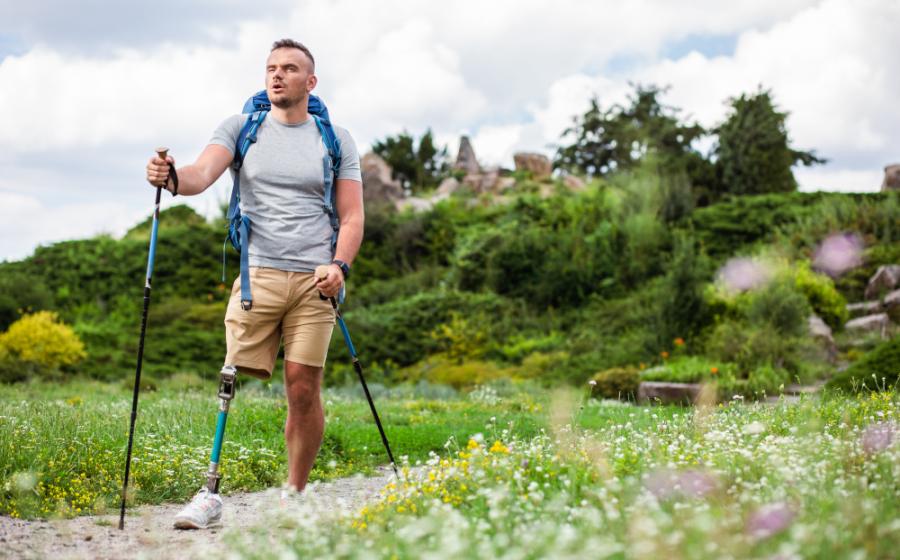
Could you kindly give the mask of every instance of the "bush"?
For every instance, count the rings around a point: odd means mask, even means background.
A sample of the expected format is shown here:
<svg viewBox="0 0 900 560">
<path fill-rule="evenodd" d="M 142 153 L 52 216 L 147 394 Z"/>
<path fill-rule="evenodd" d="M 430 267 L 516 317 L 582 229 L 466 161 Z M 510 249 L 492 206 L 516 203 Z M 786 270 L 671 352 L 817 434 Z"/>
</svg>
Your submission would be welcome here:
<svg viewBox="0 0 900 560">
<path fill-rule="evenodd" d="M 40 311 L 30 315 L 26 315 L 11 325 L 8 331 L 0 335 L 0 347 L 3 347 L 7 360 L 11 358 L 35 364 L 48 370 L 54 370 L 61 367 L 75 364 L 86 356 L 82 342 L 71 328 L 59 322 L 56 312 Z"/>
<path fill-rule="evenodd" d="M 685 356 L 671 359 L 661 365 L 641 371 L 640 376 L 641 380 L 670 382 L 693 383 L 715 380 L 728 376 L 734 376 L 737 368 L 734 363 L 712 360 L 703 356 Z"/>
<path fill-rule="evenodd" d="M 789 336 L 801 336 L 806 332 L 808 319 L 811 309 L 804 295 L 791 283 L 784 279 L 778 279 L 764 287 L 750 293 L 746 314 L 751 324 L 764 328 L 769 328 L 780 335 Z"/>
<path fill-rule="evenodd" d="M 492 338 L 484 344 L 492 344 L 509 332 L 516 330 L 514 323 L 521 315 L 514 304 L 494 294 L 476 294 L 463 292 L 435 290 L 368 308 L 345 313 L 345 319 L 356 347 L 366 363 L 385 363 L 392 362 L 402 367 L 413 364 L 425 358 L 429 354 L 439 351 L 442 341 L 429 336 L 439 325 L 451 323 L 453 312 L 461 317 L 480 318 Z M 334 336 L 329 351 L 330 361 L 340 361 L 348 359 L 348 353 L 341 336 Z"/>
<path fill-rule="evenodd" d="M 459 362 L 442 355 L 438 354 L 398 372 L 398 380 L 413 383 L 424 381 L 451 386 L 457 390 L 483 384 L 487 382 L 511 377 L 512 371 L 491 362 L 472 360 L 464 362 Z"/>
<path fill-rule="evenodd" d="M 634 400 L 636 399 L 640 381 L 640 377 L 636 369 L 632 368 L 611 368 L 598 373 L 591 379 L 592 383 L 591 396 L 599 398 L 606 398 L 626 400 Z"/>
<path fill-rule="evenodd" d="M 862 390 L 863 386 L 871 390 L 883 390 L 896 386 L 900 377 L 900 337 L 896 337 L 883 343 L 829 381 L 828 386 L 832 388 L 840 388 L 848 390 Z"/>
<path fill-rule="evenodd" d="M 815 313 L 834 330 L 841 330 L 850 316 L 846 308 L 847 302 L 837 290 L 831 279 L 826 276 L 813 272 L 808 263 L 802 262 L 793 269 L 795 286 L 806 298 Z"/>
</svg>

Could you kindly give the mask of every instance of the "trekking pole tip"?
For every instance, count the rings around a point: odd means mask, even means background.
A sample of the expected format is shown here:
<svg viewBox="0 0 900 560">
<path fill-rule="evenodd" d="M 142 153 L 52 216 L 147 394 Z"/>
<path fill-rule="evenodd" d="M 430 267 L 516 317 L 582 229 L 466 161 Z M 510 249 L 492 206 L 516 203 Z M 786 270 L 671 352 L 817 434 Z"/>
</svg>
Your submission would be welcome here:
<svg viewBox="0 0 900 560">
<path fill-rule="evenodd" d="M 159 147 L 154 151 L 156 151 L 160 159 L 165 160 L 167 156 L 167 153 L 169 149 L 166 147 Z"/>
</svg>

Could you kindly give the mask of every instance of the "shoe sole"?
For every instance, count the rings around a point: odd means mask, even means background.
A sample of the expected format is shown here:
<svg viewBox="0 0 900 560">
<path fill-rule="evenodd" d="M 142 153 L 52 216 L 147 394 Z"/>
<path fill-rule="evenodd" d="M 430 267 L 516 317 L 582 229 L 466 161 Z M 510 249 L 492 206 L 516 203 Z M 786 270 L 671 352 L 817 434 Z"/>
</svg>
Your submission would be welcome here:
<svg viewBox="0 0 900 560">
<path fill-rule="evenodd" d="M 196 530 L 216 527 L 221 525 L 221 519 L 217 519 L 209 522 L 206 524 L 201 524 L 189 519 L 176 519 L 173 526 L 177 529 L 188 530 Z"/>
</svg>

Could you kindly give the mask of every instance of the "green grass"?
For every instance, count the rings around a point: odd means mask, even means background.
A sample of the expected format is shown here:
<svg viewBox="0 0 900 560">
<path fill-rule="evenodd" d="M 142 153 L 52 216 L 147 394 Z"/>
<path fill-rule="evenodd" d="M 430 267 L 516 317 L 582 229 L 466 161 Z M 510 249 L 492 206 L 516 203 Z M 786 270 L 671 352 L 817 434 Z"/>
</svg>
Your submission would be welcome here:
<svg viewBox="0 0 900 560">
<path fill-rule="evenodd" d="M 0 498 L 0 514 L 28 517 L 65 516 L 104 511 L 117 503 L 121 485 L 132 393 L 123 386 L 93 382 L 75 382 L 66 384 L 33 383 L 0 387 L 0 475 L 6 483 Z M 186 389 L 164 383 L 160 391 L 141 393 L 132 464 L 133 499 L 135 503 L 157 503 L 188 498 L 203 482 L 214 431 L 217 406 L 214 385 L 206 389 Z M 406 455 L 412 461 L 427 459 L 430 452 L 441 450 L 451 436 L 461 440 L 480 430 L 491 417 L 516 427 L 516 432 L 528 437 L 539 431 L 541 405 L 521 400 L 501 405 L 484 404 L 470 400 L 376 399 L 376 405 L 396 458 Z M 221 467 L 224 493 L 261 489 L 279 484 L 287 477 L 283 429 L 287 403 L 276 391 L 240 390 L 229 413 Z M 362 391 L 325 391 L 326 425 L 325 437 L 310 480 L 324 480 L 356 473 L 371 473 L 374 467 L 389 462 Z"/>
</svg>

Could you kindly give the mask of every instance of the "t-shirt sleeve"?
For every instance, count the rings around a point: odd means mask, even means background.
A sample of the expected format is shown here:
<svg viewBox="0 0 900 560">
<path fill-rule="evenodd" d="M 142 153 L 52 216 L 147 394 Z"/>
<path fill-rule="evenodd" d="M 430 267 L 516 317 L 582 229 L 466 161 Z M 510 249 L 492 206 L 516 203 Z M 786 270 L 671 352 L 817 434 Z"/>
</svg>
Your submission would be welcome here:
<svg viewBox="0 0 900 560">
<path fill-rule="evenodd" d="M 360 159 L 357 147 L 353 139 L 345 129 L 339 127 L 335 127 L 338 138 L 340 142 L 341 152 L 341 162 L 338 174 L 338 179 L 348 179 L 362 182 L 361 175 Z"/>
<path fill-rule="evenodd" d="M 217 127 L 208 144 L 215 144 L 224 146 L 233 153 L 235 150 L 237 138 L 246 116 L 238 114 L 227 118 Z"/>
</svg>

